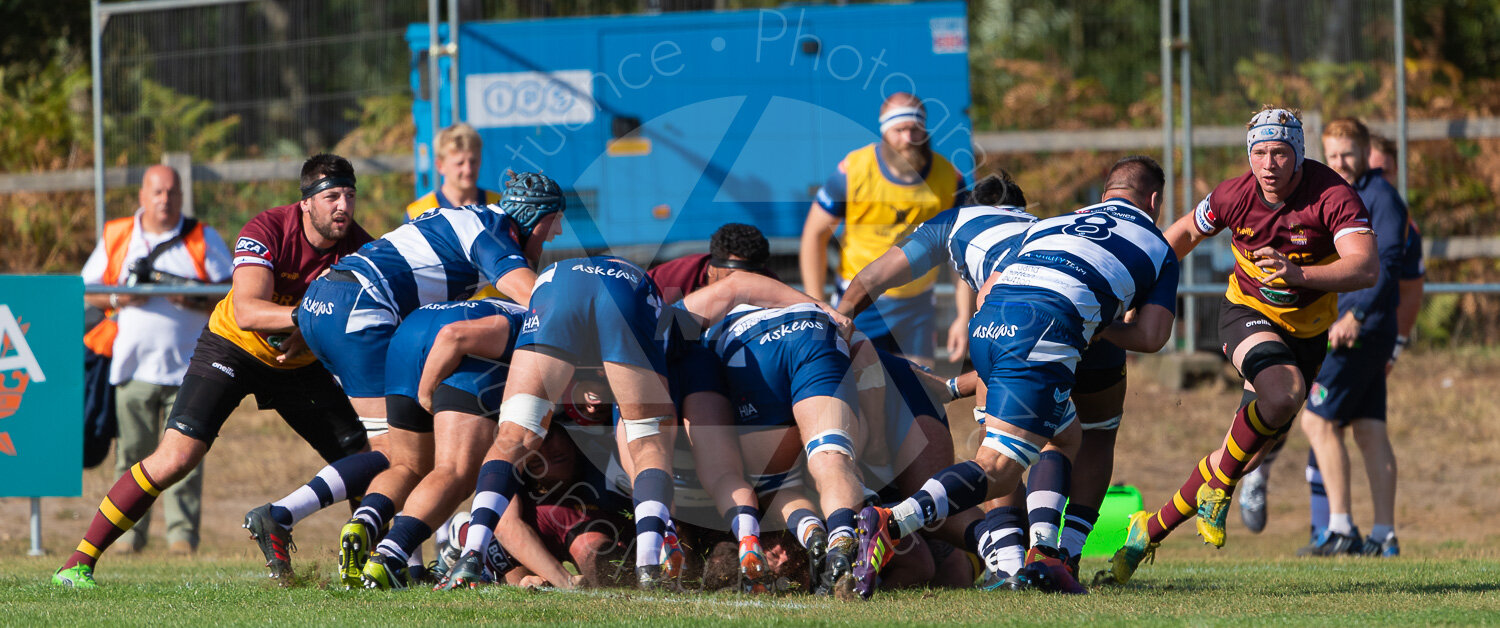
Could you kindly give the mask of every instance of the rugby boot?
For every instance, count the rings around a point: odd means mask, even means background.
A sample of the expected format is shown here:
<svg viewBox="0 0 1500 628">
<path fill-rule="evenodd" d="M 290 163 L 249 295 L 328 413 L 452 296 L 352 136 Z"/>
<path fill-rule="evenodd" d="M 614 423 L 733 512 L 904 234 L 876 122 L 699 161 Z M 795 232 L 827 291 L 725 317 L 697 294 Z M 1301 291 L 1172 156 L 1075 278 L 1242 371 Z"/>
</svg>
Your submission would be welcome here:
<svg viewBox="0 0 1500 628">
<path fill-rule="evenodd" d="M 370 556 L 372 546 L 371 535 L 368 527 L 360 519 L 352 519 L 341 528 L 340 540 L 339 567 L 341 579 L 346 589 L 363 588 L 363 569 Z"/>
<path fill-rule="evenodd" d="M 270 503 L 258 507 L 246 513 L 243 527 L 249 531 L 251 538 L 256 541 L 266 560 L 266 565 L 269 569 L 269 576 L 281 580 L 289 579 L 293 572 L 290 561 L 290 553 L 296 550 L 290 529 L 284 527 L 273 518 L 270 511 Z"/>
<path fill-rule="evenodd" d="M 1357 527 L 1351 533 L 1347 534 L 1325 529 L 1320 536 L 1308 545 L 1297 550 L 1296 555 L 1301 556 L 1327 557 L 1353 554 L 1358 555 L 1363 554 L 1363 547 Z"/>
<path fill-rule="evenodd" d="M 404 561 L 378 552 L 371 555 L 365 564 L 362 571 L 362 583 L 364 588 L 370 589 L 393 590 L 404 590 L 408 588 L 409 584 L 407 569 Z"/>
<path fill-rule="evenodd" d="M 434 588 L 435 591 L 442 591 L 466 588 L 475 588 L 482 583 L 485 569 L 484 558 L 479 552 L 471 550 L 463 553 L 458 560 Z"/>
<path fill-rule="evenodd" d="M 890 530 L 892 521 L 891 510 L 876 506 L 867 506 L 859 512 L 856 525 L 856 537 L 858 541 L 858 555 L 853 567 L 853 572 L 855 592 L 867 600 L 872 596 L 877 586 L 879 572 L 892 558 L 896 544 Z"/>
<path fill-rule="evenodd" d="M 1002 571 L 987 570 L 985 580 L 977 585 L 978 589 L 986 591 L 1022 591 L 1030 588 L 1030 583 L 1023 574 L 1019 573 L 1015 575 L 1008 574 Z"/>
<path fill-rule="evenodd" d="M 739 541 L 739 555 L 740 577 L 742 590 L 748 593 L 764 593 L 768 591 L 766 584 L 770 571 L 760 543 L 757 536 L 747 536 Z"/>
<path fill-rule="evenodd" d="M 93 577 L 93 567 L 82 564 L 78 564 L 66 569 L 59 568 L 50 579 L 53 584 L 69 588 L 83 590 L 94 590 L 99 588 Z"/>
<path fill-rule="evenodd" d="M 1232 497 L 1225 489 L 1214 488 L 1204 484 L 1199 487 L 1196 496 L 1198 504 L 1196 516 L 1196 530 L 1205 542 L 1217 548 L 1222 548 L 1226 540 L 1226 532 L 1227 514 Z"/>
<path fill-rule="evenodd" d="M 1247 529 L 1254 534 L 1262 532 L 1266 524 L 1266 475 L 1257 469 L 1245 475 L 1239 485 L 1238 495 L 1241 519 Z"/>
<path fill-rule="evenodd" d="M 1034 546 L 1028 550 L 1024 567 L 1018 572 L 1035 588 L 1041 591 L 1069 594 L 1087 594 L 1086 590 L 1068 570 L 1063 553 L 1058 549 L 1045 546 Z"/>
<path fill-rule="evenodd" d="M 1095 575 L 1094 585 L 1109 584 L 1125 585 L 1142 562 L 1154 562 L 1154 551 L 1160 544 L 1151 541 L 1147 528 L 1147 523 L 1153 514 L 1146 511 L 1140 511 L 1131 515 L 1128 522 L 1127 537 L 1124 545 L 1112 556 L 1110 568 Z"/>
<path fill-rule="evenodd" d="M 852 599 L 856 593 L 853 569 L 856 556 L 859 550 L 859 543 L 854 537 L 842 536 L 829 543 L 823 578 L 834 596 L 842 600 Z"/>
<path fill-rule="evenodd" d="M 664 569 L 662 565 L 644 565 L 636 567 L 637 589 L 647 591 L 666 587 L 669 581 L 664 576 Z"/>
<path fill-rule="evenodd" d="M 817 595 L 832 595 L 831 583 L 824 583 L 822 579 L 827 559 L 827 531 L 820 527 L 815 527 L 808 534 L 806 541 L 806 550 L 813 593 Z"/>
<path fill-rule="evenodd" d="M 1374 536 L 1367 537 L 1363 544 L 1362 551 L 1363 556 L 1391 558 L 1400 556 L 1400 548 L 1396 537 L 1393 532 L 1384 540 L 1376 540 Z"/>
<path fill-rule="evenodd" d="M 668 529 L 664 535 L 660 553 L 661 579 L 670 586 L 674 585 L 680 581 L 685 555 L 681 549 L 678 537 L 674 530 Z"/>
</svg>

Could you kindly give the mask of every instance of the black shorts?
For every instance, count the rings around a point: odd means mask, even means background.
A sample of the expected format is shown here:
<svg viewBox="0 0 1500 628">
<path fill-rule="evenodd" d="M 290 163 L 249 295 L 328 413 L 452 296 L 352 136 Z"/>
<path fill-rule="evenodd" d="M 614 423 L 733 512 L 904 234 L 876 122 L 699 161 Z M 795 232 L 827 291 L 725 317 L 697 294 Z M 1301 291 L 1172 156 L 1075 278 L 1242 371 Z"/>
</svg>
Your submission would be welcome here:
<svg viewBox="0 0 1500 628">
<path fill-rule="evenodd" d="M 386 396 L 387 417 L 391 428 L 420 433 L 432 433 L 434 428 L 434 414 L 449 411 L 472 415 L 496 421 L 498 417 L 498 408 L 487 408 L 478 396 L 461 389 L 445 384 L 439 384 L 433 394 L 433 412 L 429 413 L 414 399 L 405 395 L 390 394 Z"/>
<path fill-rule="evenodd" d="M 293 369 L 273 369 L 229 341 L 205 328 L 199 338 L 181 387 L 167 421 L 167 427 L 211 446 L 230 415 L 247 395 L 255 395 L 259 409 L 273 410 L 326 461 L 331 462 L 365 449 L 367 441 L 365 430 L 340 386 L 319 362 Z"/>
<path fill-rule="evenodd" d="M 1291 351 L 1306 385 L 1310 385 L 1316 378 L 1325 356 L 1327 348 L 1327 331 L 1310 338 L 1297 338 L 1284 328 L 1274 323 L 1262 313 L 1250 307 L 1234 303 L 1225 298 L 1220 301 L 1219 335 L 1225 356 L 1232 360 L 1237 347 L 1253 334 L 1265 331 L 1275 332 Z"/>
</svg>

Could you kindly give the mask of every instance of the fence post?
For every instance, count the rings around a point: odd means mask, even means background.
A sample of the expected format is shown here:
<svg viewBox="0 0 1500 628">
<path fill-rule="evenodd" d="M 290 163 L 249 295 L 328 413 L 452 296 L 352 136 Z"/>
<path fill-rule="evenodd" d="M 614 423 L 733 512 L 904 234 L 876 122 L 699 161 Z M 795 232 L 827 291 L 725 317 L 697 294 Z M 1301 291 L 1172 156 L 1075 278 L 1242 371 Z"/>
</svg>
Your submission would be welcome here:
<svg viewBox="0 0 1500 628">
<path fill-rule="evenodd" d="M 193 198 L 193 176 L 191 155 L 186 152 L 165 152 L 162 157 L 162 163 L 174 169 L 179 175 L 182 197 L 183 197 L 182 214 L 187 217 L 195 217 Z"/>
</svg>

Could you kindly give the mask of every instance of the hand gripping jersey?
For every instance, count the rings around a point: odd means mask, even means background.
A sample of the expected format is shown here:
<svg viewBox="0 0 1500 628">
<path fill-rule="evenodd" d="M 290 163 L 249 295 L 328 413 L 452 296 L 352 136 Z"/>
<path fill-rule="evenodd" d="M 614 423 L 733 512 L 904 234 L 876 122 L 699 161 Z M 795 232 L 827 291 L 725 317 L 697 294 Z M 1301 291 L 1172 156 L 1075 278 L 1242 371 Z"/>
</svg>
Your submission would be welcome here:
<svg viewBox="0 0 1500 628">
<path fill-rule="evenodd" d="M 1314 289 L 1287 286 L 1278 279 L 1268 286 L 1260 280 L 1269 274 L 1255 265 L 1252 252 L 1266 246 L 1285 254 L 1291 262 L 1302 266 L 1325 265 L 1339 259 L 1334 242 L 1345 235 L 1371 232 L 1370 217 L 1358 194 L 1334 171 L 1322 163 L 1304 159 L 1301 183 L 1282 204 L 1273 208 L 1263 200 L 1253 172 L 1222 182 L 1194 209 L 1194 225 L 1201 235 L 1209 236 L 1229 228 L 1236 266 L 1225 295 L 1229 301 L 1257 310 L 1298 338 L 1311 338 L 1327 330 L 1337 317 L 1337 295 Z"/>
<path fill-rule="evenodd" d="M 940 155 L 933 154 L 928 170 L 919 182 L 907 184 L 893 181 L 879 153 L 877 144 L 870 144 L 848 154 L 839 165 L 838 170 L 818 192 L 816 200 L 820 207 L 845 221 L 839 275 L 846 282 L 911 232 L 914 226 L 953 206 L 957 192 L 964 187 L 963 179 L 954 166 Z M 885 294 L 891 297 L 908 298 L 921 294 L 935 284 L 936 272 L 932 271 L 905 285 L 890 289 Z"/>
<path fill-rule="evenodd" d="M 946 210 L 921 225 L 899 245 L 909 262 L 913 276 L 919 276 L 936 269 L 946 255 L 962 280 L 976 291 L 996 268 L 1015 243 L 1013 239 L 1026 231 L 1037 219 L 1023 209 L 1010 206 L 970 206 Z"/>
<path fill-rule="evenodd" d="M 494 206 L 470 206 L 456 209 L 435 209 L 422 214 L 415 220 L 399 227 L 339 262 L 333 268 L 354 272 L 375 300 L 401 316 L 429 303 L 464 300 L 485 285 L 490 285 L 509 272 L 530 266 L 514 234 L 514 221 Z"/>
<path fill-rule="evenodd" d="M 987 300 L 1029 301 L 1048 305 L 1069 317 L 1078 326 L 1072 329 L 1086 341 L 1092 338 L 1102 326 L 1123 316 L 1126 311 L 1147 304 L 1155 304 L 1174 312 L 1179 269 L 1175 254 L 1148 215 L 1121 199 L 1112 199 L 1074 212 L 1034 223 L 1027 231 L 1018 247 L 1007 256 Z"/>
<path fill-rule="evenodd" d="M 311 282 L 326 268 L 373 240 L 356 222 L 333 248 L 324 250 L 314 248 L 304 235 L 299 204 L 292 204 L 267 210 L 251 219 L 242 230 L 234 247 L 233 266 L 237 269 L 243 266 L 263 266 L 273 274 L 273 290 L 272 301 L 279 305 L 296 305 L 302 298 Z M 214 309 L 208 325 L 210 331 L 228 340 L 269 366 L 280 369 L 298 368 L 312 363 L 317 359 L 308 352 L 284 364 L 275 359 L 281 352 L 272 345 L 269 335 L 242 330 L 235 320 L 232 290 Z"/>
</svg>

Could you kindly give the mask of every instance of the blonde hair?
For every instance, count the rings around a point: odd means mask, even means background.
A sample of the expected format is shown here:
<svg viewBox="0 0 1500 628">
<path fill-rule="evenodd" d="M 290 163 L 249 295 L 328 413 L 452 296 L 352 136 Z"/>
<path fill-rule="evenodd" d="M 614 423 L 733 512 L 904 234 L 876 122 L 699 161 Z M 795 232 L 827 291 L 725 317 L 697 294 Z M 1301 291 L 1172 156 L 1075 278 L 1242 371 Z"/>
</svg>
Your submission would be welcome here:
<svg viewBox="0 0 1500 628">
<path fill-rule="evenodd" d="M 453 151 L 468 152 L 477 155 L 482 152 L 482 141 L 476 130 L 471 126 L 462 121 L 439 131 L 434 141 L 436 160 L 442 160 Z"/>
<path fill-rule="evenodd" d="M 1371 141 L 1371 137 L 1367 127 L 1359 120 L 1355 118 L 1341 118 L 1330 121 L 1324 128 L 1322 135 L 1323 139 L 1335 138 L 1352 139 L 1359 150 L 1363 152 L 1368 152 Z"/>
</svg>

